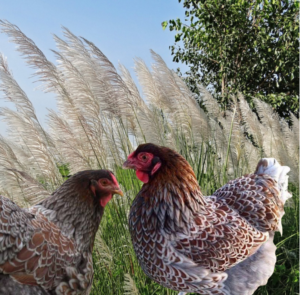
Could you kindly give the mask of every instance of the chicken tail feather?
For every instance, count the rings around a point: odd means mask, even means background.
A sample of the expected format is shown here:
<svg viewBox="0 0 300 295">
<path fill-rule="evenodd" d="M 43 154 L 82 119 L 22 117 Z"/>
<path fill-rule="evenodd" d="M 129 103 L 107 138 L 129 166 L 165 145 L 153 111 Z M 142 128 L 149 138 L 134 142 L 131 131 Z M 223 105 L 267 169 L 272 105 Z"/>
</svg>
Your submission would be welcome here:
<svg viewBox="0 0 300 295">
<path fill-rule="evenodd" d="M 270 176 L 277 181 L 278 187 L 280 193 L 279 197 L 283 205 L 284 205 L 287 200 L 288 199 L 292 196 L 290 192 L 288 192 L 288 177 L 290 177 L 286 174 L 291 170 L 288 166 L 281 166 L 276 159 L 272 158 L 262 158 L 259 162 L 256 169 L 255 174 L 266 174 Z M 281 213 L 281 217 L 278 224 L 278 230 L 281 234 L 282 236 L 282 225 L 281 221 L 282 217 L 284 214 L 284 210 L 282 209 L 280 213 Z"/>
<path fill-rule="evenodd" d="M 291 196 L 287 189 L 288 187 L 288 177 L 290 177 L 286 174 L 291 170 L 288 166 L 281 166 L 276 159 L 272 158 L 264 158 L 259 161 L 255 173 L 258 174 L 266 174 L 270 176 L 276 180 L 277 181 L 280 192 L 280 198 L 283 203 L 284 204 Z"/>
</svg>

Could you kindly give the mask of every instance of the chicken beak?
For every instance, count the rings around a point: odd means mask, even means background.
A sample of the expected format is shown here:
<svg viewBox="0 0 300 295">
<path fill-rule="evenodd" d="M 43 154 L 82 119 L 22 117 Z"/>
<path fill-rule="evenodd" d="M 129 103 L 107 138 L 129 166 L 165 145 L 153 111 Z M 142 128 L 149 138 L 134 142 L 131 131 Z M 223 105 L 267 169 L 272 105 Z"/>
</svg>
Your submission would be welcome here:
<svg viewBox="0 0 300 295">
<path fill-rule="evenodd" d="M 132 160 L 128 159 L 124 162 L 124 163 L 122 167 L 125 169 L 135 169 L 135 166 Z"/>
<path fill-rule="evenodd" d="M 121 189 L 119 188 L 118 188 L 114 190 L 113 189 L 112 194 L 117 194 L 123 197 L 124 195 Z"/>
</svg>

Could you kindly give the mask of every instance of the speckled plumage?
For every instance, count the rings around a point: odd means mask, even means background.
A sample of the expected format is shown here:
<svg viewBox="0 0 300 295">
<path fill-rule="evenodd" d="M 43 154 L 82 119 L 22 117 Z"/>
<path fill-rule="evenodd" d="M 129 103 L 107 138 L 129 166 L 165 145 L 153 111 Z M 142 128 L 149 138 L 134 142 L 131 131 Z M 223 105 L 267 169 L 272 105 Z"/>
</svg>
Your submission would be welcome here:
<svg viewBox="0 0 300 295">
<path fill-rule="evenodd" d="M 40 203 L 26 210 L 19 207 L 12 201 L 0 195 L 0 294 L 11 294 L 34 295 L 55 294 L 59 295 L 72 294 L 89 294 L 91 288 L 93 275 L 92 250 L 95 236 L 103 214 L 104 209 L 100 204 L 101 193 L 94 194 L 91 188 L 91 181 L 98 181 L 101 177 L 114 181 L 111 176 L 111 172 L 105 170 L 91 171 L 80 172 L 70 178 L 54 193 Z"/>
<path fill-rule="evenodd" d="M 280 188 L 274 175 L 268 175 L 268 168 L 278 164 L 278 169 L 283 168 L 277 163 L 270 159 L 262 160 L 258 166 L 266 165 L 265 174 L 258 173 L 247 175 L 232 181 L 208 197 L 203 197 L 192 169 L 184 158 L 170 149 L 149 144 L 145 144 L 139 147 L 130 157 L 130 161 L 126 162 L 124 167 L 130 167 L 132 159 L 141 152 L 151 153 L 161 161 L 161 168 L 155 175 L 151 174 L 152 165 L 144 173 L 149 173 L 149 181 L 145 183 L 133 202 L 130 212 L 129 221 L 130 231 L 135 252 L 142 268 L 147 275 L 158 283 L 168 288 L 179 291 L 203 294 L 218 294 L 245 295 L 252 294 L 259 285 L 264 284 L 273 272 L 276 260 L 275 253 L 276 248 L 273 244 L 274 231 L 279 229 L 282 215 L 284 202 L 281 198 Z M 264 268 L 267 264 L 267 270 L 256 279 L 252 270 L 256 268 Z M 248 272 L 249 276 L 245 275 L 245 269 L 249 268 Z M 273 252 L 268 259 L 269 252 L 271 248 Z M 240 273 L 244 274 L 242 279 Z"/>
</svg>

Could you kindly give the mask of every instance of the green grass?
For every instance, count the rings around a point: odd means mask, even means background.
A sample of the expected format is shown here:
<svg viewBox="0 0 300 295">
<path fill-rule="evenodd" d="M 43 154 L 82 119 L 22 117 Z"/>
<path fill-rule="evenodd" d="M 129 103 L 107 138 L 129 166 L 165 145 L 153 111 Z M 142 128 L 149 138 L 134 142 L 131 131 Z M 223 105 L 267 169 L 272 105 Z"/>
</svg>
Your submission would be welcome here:
<svg viewBox="0 0 300 295">
<path fill-rule="evenodd" d="M 299 189 L 291 184 L 288 191 L 292 192 L 293 196 L 292 200 L 288 202 L 288 207 L 285 207 L 285 214 L 283 218 L 283 233 L 282 237 L 277 231 L 274 241 L 277 247 L 276 256 L 277 254 L 277 261 L 275 270 L 273 275 L 269 280 L 267 286 L 260 287 L 255 294 L 272 295 L 279 295 L 283 294 L 290 295 L 299 293 Z"/>
<path fill-rule="evenodd" d="M 136 177 L 133 171 L 116 168 L 115 171 L 119 182 L 126 193 L 124 197 L 116 197 L 107 205 L 101 224 L 99 235 L 101 238 L 101 243 L 97 242 L 94 249 L 94 279 L 92 293 L 93 295 L 100 294 L 114 295 L 121 294 L 134 294 L 130 291 L 124 292 L 124 284 L 125 274 L 129 274 L 134 281 L 139 293 L 145 295 L 163 294 L 168 295 L 179 294 L 177 292 L 163 288 L 145 276 L 143 272 L 139 266 L 132 247 L 128 227 L 128 214 L 132 200 L 138 192 L 142 184 Z M 277 262 L 275 271 L 273 275 L 269 280 L 267 286 L 260 287 L 255 293 L 257 295 L 290 295 L 299 293 L 298 283 L 299 251 L 299 229 L 298 225 L 299 213 L 298 207 L 299 199 L 299 189 L 291 184 L 289 188 L 293 195 L 292 201 L 289 202 L 289 207 L 285 208 L 285 215 L 283 218 L 283 237 L 276 233 L 275 240 L 277 247 Z M 230 177 L 227 176 L 222 167 L 218 167 L 218 159 L 216 155 L 209 150 L 204 151 L 194 152 L 194 157 L 186 150 L 181 150 L 182 154 L 187 158 L 193 167 L 200 185 L 204 194 L 210 194 L 228 181 Z M 231 178 L 241 175 L 248 171 L 243 171 L 241 162 L 241 167 L 235 167 L 235 173 Z M 205 174 L 203 167 L 206 167 Z"/>
</svg>

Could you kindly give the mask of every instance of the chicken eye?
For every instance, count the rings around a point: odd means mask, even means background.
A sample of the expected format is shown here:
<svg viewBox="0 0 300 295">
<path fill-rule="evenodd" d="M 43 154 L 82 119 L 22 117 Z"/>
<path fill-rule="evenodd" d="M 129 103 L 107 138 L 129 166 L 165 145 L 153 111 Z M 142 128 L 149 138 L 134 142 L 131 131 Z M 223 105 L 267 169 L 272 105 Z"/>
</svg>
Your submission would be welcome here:
<svg viewBox="0 0 300 295">
<path fill-rule="evenodd" d="M 109 184 L 108 183 L 106 180 L 102 180 L 101 183 L 104 187 L 105 186 Z"/>
<path fill-rule="evenodd" d="M 145 154 L 141 154 L 139 157 L 140 160 L 144 162 L 146 162 L 148 160 L 148 156 Z"/>
</svg>

